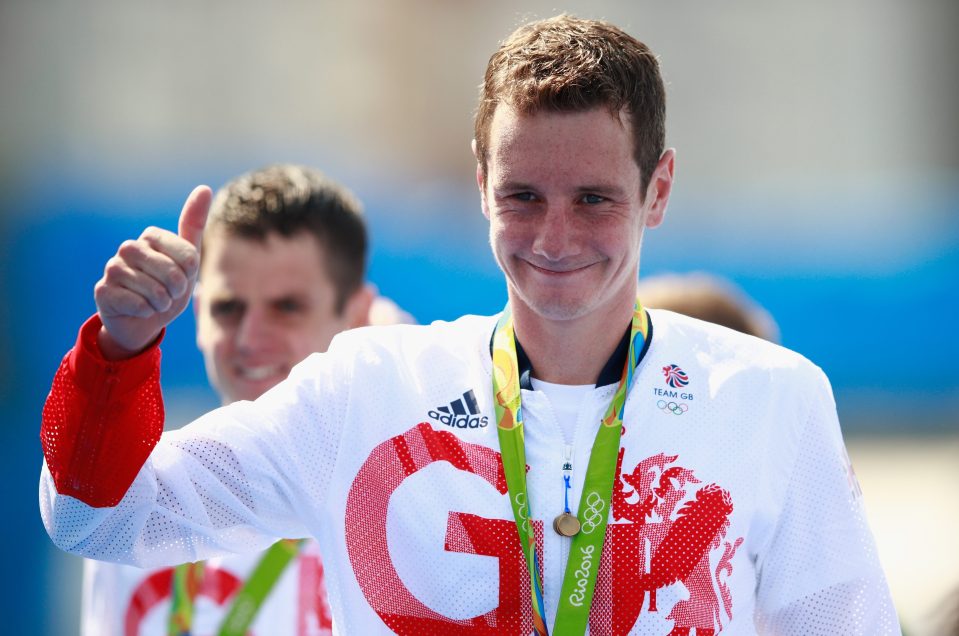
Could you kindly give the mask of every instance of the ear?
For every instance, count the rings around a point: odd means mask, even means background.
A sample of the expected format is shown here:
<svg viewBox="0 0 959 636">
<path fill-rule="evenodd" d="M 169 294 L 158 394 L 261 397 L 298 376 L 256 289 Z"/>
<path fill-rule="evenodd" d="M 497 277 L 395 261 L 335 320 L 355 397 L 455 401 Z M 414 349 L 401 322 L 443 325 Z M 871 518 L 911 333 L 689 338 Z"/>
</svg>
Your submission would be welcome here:
<svg viewBox="0 0 959 636">
<path fill-rule="evenodd" d="M 376 295 L 376 289 L 371 284 L 367 283 L 355 292 L 348 300 L 344 309 L 344 315 L 348 322 L 348 328 L 353 328 L 370 325 L 369 318 L 370 310 L 373 300 Z"/>
<path fill-rule="evenodd" d="M 490 216 L 485 187 L 485 173 L 483 169 L 482 163 L 477 153 L 477 146 L 476 141 L 474 138 L 471 143 L 472 151 L 477 160 L 476 171 L 476 181 L 481 197 L 481 207 L 484 217 L 489 220 Z"/>
<path fill-rule="evenodd" d="M 375 326 L 407 324 L 415 325 L 417 322 L 413 316 L 400 307 L 391 299 L 377 294 L 373 300 L 369 314 L 369 324 Z"/>
<path fill-rule="evenodd" d="M 192 306 L 196 328 L 196 340 L 197 348 L 203 351 L 203 347 L 201 341 L 200 317 L 201 305 L 203 301 L 200 281 L 198 279 L 192 292 Z"/>
<path fill-rule="evenodd" d="M 664 219 L 674 178 L 675 154 L 675 149 L 669 148 L 664 151 L 651 176 L 644 201 L 645 215 L 645 226 L 649 228 L 658 227 Z"/>
</svg>

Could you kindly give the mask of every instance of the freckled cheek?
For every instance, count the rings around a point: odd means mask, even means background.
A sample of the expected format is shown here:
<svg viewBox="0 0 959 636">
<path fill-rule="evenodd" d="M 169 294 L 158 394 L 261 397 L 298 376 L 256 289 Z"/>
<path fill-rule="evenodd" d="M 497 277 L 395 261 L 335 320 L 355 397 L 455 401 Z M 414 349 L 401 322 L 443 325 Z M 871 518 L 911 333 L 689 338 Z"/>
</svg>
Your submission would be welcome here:
<svg viewBox="0 0 959 636">
<path fill-rule="evenodd" d="M 533 239 L 532 235 L 526 225 L 519 223 L 515 223 L 505 224 L 501 223 L 492 227 L 490 235 L 492 244 L 497 251 L 504 250 L 508 251 L 516 249 L 521 249 L 524 245 L 528 245 Z"/>
<path fill-rule="evenodd" d="M 502 228 L 491 228 L 489 238 L 491 247 L 495 255 L 497 255 L 504 251 L 508 245 L 508 241 Z"/>
<path fill-rule="evenodd" d="M 633 227 L 620 225 L 597 225 L 583 235 L 588 240 L 605 252 L 610 253 L 626 253 L 638 248 L 641 236 Z"/>
</svg>

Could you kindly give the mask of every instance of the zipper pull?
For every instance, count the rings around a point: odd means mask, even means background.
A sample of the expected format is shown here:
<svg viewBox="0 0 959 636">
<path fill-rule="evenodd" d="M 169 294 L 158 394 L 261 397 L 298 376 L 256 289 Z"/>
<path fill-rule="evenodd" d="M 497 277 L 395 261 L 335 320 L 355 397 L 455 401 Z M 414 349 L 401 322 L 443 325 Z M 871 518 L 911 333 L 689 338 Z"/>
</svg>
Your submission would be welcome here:
<svg viewBox="0 0 959 636">
<path fill-rule="evenodd" d="M 564 461 L 563 466 L 564 478 L 568 479 L 571 476 L 573 468 L 573 449 L 572 445 L 565 445 Z"/>
</svg>

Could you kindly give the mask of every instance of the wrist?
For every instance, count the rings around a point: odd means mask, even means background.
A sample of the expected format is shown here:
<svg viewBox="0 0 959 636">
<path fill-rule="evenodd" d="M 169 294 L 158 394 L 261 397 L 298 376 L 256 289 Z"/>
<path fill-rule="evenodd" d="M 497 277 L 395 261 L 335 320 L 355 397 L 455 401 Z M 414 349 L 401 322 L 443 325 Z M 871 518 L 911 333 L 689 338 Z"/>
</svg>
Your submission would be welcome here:
<svg viewBox="0 0 959 636">
<path fill-rule="evenodd" d="M 105 360 L 114 361 L 129 359 L 138 355 L 147 349 L 156 341 L 159 334 L 157 334 L 147 340 L 145 344 L 137 348 L 132 348 L 125 346 L 117 341 L 109 332 L 106 327 L 101 325 L 97 335 L 97 347 Z"/>
</svg>

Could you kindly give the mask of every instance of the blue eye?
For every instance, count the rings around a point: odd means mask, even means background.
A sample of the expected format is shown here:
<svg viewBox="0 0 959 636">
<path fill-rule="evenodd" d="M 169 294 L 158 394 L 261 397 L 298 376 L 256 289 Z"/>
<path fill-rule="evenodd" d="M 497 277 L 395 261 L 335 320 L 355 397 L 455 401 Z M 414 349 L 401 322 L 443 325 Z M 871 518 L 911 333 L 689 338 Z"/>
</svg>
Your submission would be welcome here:
<svg viewBox="0 0 959 636">
<path fill-rule="evenodd" d="M 602 203 L 606 199 L 600 195 L 592 194 L 585 194 L 582 199 L 584 203 L 591 204 L 595 204 Z"/>
<path fill-rule="evenodd" d="M 530 202 L 535 200 L 536 196 L 531 192 L 521 192 L 512 196 L 517 199 L 524 202 Z"/>
</svg>

